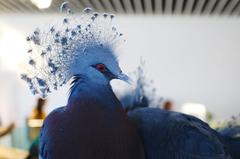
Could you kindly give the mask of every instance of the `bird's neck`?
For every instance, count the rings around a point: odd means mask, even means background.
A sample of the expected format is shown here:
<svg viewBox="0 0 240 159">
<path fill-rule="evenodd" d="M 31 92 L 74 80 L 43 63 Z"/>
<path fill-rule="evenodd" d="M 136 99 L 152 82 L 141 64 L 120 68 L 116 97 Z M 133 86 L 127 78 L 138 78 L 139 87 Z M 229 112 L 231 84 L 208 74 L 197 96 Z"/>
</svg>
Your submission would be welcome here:
<svg viewBox="0 0 240 159">
<path fill-rule="evenodd" d="M 79 78 L 73 85 L 68 101 L 68 106 L 72 107 L 75 105 L 79 105 L 78 103 L 88 103 L 95 102 L 100 105 L 102 104 L 112 109 L 118 107 L 122 105 L 115 95 L 110 84 L 111 83 L 103 84 L 98 83 L 100 82 L 95 82 L 87 79 L 85 78 Z"/>
</svg>

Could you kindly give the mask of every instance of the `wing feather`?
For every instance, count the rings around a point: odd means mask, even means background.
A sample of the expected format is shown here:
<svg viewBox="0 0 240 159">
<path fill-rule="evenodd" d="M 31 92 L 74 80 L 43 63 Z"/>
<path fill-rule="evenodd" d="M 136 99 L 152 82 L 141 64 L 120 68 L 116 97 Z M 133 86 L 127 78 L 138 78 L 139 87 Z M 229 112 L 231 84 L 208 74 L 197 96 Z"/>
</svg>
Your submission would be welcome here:
<svg viewBox="0 0 240 159">
<path fill-rule="evenodd" d="M 130 120 L 134 122 L 137 126 L 144 143 L 147 159 L 158 159 L 159 157 L 163 158 L 174 159 L 226 159 L 229 157 L 226 152 L 225 147 L 219 135 L 204 122 L 192 116 L 187 115 L 175 112 L 170 112 L 155 108 L 140 108 L 129 113 Z"/>
</svg>

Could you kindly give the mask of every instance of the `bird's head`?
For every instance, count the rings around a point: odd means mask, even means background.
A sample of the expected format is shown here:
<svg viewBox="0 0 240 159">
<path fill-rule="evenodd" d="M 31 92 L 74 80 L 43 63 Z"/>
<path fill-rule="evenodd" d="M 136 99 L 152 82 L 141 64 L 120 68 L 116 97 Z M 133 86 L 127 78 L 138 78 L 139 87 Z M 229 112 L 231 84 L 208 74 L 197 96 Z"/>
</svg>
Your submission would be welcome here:
<svg viewBox="0 0 240 159">
<path fill-rule="evenodd" d="M 119 65 L 118 61 L 116 57 L 113 53 L 113 51 L 110 47 L 104 46 L 92 46 L 85 48 L 85 54 L 80 54 L 81 57 L 78 58 L 72 66 L 71 70 L 77 74 L 74 76 L 79 76 L 81 79 L 81 76 L 85 77 L 89 81 L 101 84 L 105 84 L 109 83 L 112 79 L 118 79 L 123 81 L 128 82 L 130 81 L 129 77 L 123 73 Z M 80 51 L 82 50 L 78 50 L 76 51 Z"/>
<path fill-rule="evenodd" d="M 31 34 L 27 38 L 30 48 L 28 51 L 29 57 L 29 62 L 28 60 L 29 67 L 26 73 L 22 75 L 22 79 L 26 81 L 29 85 L 29 87 L 34 94 L 40 94 L 44 97 L 54 89 L 57 89 L 67 83 L 72 77 L 79 76 L 85 78 L 93 82 L 97 82 L 100 84 L 108 84 L 111 79 L 119 79 L 125 81 L 130 80 L 127 76 L 123 74 L 119 66 L 115 53 L 116 47 L 120 41 L 122 43 L 122 33 L 118 32 L 113 22 L 114 16 L 110 14 L 93 12 L 90 8 L 86 8 L 81 14 L 76 17 L 71 15 L 65 17 L 56 24 L 54 24 L 42 30 L 38 28 Z"/>
</svg>

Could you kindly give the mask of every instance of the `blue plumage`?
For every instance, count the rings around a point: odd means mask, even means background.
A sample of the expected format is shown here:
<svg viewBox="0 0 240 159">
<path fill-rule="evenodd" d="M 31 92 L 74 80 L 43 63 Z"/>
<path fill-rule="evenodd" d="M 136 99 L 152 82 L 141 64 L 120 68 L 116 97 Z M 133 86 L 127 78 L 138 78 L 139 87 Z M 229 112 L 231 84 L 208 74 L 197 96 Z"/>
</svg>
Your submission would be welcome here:
<svg viewBox="0 0 240 159">
<path fill-rule="evenodd" d="M 144 146 L 147 159 L 157 159 L 159 158 L 168 159 L 226 159 L 231 157 L 227 153 L 221 137 L 204 122 L 192 116 L 187 115 L 175 112 L 171 112 L 167 111 L 157 108 L 140 108 L 133 111 L 129 112 L 129 118 L 136 124 L 138 128 L 143 141 Z"/>
<path fill-rule="evenodd" d="M 143 149 L 138 135 L 135 128 L 129 122 L 125 113 L 123 110 L 121 105 L 113 93 L 110 85 L 104 86 L 93 83 L 83 79 L 79 79 L 76 84 L 74 91 L 69 98 L 68 106 L 59 108 L 52 112 L 47 118 L 42 129 L 40 140 L 40 156 L 45 159 L 92 159 L 96 158 L 101 159 L 143 159 Z M 76 92 L 79 96 L 74 96 Z"/>
<path fill-rule="evenodd" d="M 224 128 L 220 130 L 219 131 L 220 134 L 223 138 L 226 146 L 228 150 L 231 155 L 232 159 L 239 159 L 240 157 L 240 127 L 239 125 L 235 125 L 233 126 Z"/>
<path fill-rule="evenodd" d="M 151 108 L 151 104 L 154 96 L 154 92 L 146 93 L 150 86 L 146 78 L 141 65 L 138 69 L 137 76 L 138 76 L 137 85 L 135 91 L 128 94 L 124 96 L 121 100 L 125 105 L 124 107 L 128 110 L 128 114 L 129 118 L 138 128 L 140 134 L 143 141 L 146 157 L 146 159 L 215 159 L 229 159 L 231 158 L 228 153 L 221 137 L 216 131 L 212 129 L 205 123 L 199 119 L 195 117 L 188 115 L 171 111 L 167 111 L 159 108 Z M 138 96 L 138 98 L 134 97 Z"/>
</svg>

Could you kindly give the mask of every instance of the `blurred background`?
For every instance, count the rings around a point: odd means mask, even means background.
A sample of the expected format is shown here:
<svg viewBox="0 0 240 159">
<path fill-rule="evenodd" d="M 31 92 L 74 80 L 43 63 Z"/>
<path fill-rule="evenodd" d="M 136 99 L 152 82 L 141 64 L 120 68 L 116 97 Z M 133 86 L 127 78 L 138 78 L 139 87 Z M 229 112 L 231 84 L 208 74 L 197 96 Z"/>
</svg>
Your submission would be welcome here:
<svg viewBox="0 0 240 159">
<path fill-rule="evenodd" d="M 124 71 L 130 73 L 137 69 L 141 56 L 145 63 L 144 71 L 148 79 L 153 80 L 156 91 L 156 96 L 161 97 L 160 107 L 195 115 L 208 122 L 213 127 L 217 127 L 234 116 L 240 113 L 240 0 L 69 0 L 77 15 L 86 7 L 92 7 L 95 11 L 112 13 L 117 15 L 116 22 L 119 30 L 123 33 L 126 41 L 119 49 L 119 60 Z M 63 0 L 0 0 L 0 158 L 23 158 L 27 155 L 27 151 L 37 135 L 42 121 L 47 113 L 57 107 L 65 105 L 68 97 L 68 90 L 67 86 L 49 96 L 47 101 L 41 101 L 28 90 L 26 83 L 20 80 L 20 74 L 24 69 L 28 49 L 26 38 L 36 27 L 45 25 L 64 16 L 58 12 Z M 112 84 L 116 93 L 121 96 L 129 86 L 114 80 Z"/>
</svg>

